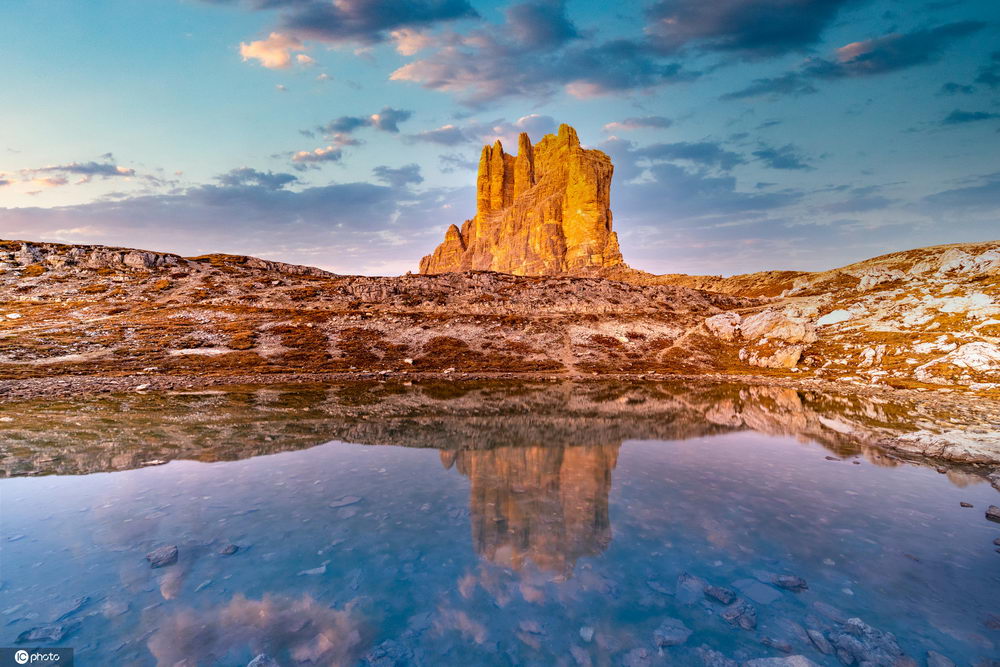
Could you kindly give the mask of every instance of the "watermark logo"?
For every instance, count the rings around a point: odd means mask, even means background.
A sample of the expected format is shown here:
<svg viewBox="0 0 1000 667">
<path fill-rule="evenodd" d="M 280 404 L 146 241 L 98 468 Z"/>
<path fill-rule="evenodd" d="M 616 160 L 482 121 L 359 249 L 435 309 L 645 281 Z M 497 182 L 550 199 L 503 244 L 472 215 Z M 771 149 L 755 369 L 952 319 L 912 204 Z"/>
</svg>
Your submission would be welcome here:
<svg viewBox="0 0 1000 667">
<path fill-rule="evenodd" d="M 19 667 L 27 665 L 29 667 L 74 667 L 74 652 L 72 648 L 30 648 L 26 649 L 0 648 L 0 667 Z"/>
</svg>

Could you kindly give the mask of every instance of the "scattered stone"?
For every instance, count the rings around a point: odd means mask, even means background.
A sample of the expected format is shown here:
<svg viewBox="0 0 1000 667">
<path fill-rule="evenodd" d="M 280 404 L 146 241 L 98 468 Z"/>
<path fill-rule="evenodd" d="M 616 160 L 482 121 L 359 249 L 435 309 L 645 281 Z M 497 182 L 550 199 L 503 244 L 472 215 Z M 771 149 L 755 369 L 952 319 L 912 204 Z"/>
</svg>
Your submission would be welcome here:
<svg viewBox="0 0 1000 667">
<path fill-rule="evenodd" d="M 722 618 L 732 625 L 747 630 L 751 630 L 755 628 L 757 623 L 757 613 L 755 607 L 748 601 L 742 598 L 739 598 L 727 607 L 721 614 Z"/>
<path fill-rule="evenodd" d="M 220 549 L 218 553 L 224 556 L 229 556 L 234 554 L 239 551 L 239 546 L 232 544 L 227 544 Z"/>
<path fill-rule="evenodd" d="M 993 539 L 993 544 L 999 546 L 1000 546 L 1000 537 Z"/>
<path fill-rule="evenodd" d="M 858 618 L 850 618 L 837 629 L 830 633 L 829 639 L 839 660 L 846 665 L 859 664 L 874 667 L 893 667 L 905 657 L 893 634 L 875 629 Z"/>
<path fill-rule="evenodd" d="M 58 643 L 81 626 L 79 621 L 75 621 L 67 624 L 53 624 L 31 628 L 20 633 L 15 641 L 18 644 L 23 644 Z"/>
<path fill-rule="evenodd" d="M 199 592 L 210 586 L 214 582 L 211 578 L 202 582 L 195 588 L 195 592 Z"/>
<path fill-rule="evenodd" d="M 973 508 L 974 506 L 973 504 L 966 502 L 962 501 L 961 503 L 960 501 L 960 506 L 964 508 Z"/>
<path fill-rule="evenodd" d="M 800 592 L 808 589 L 808 584 L 803 578 L 793 575 L 779 575 L 775 578 L 773 583 L 783 589 L 795 592 Z"/>
<path fill-rule="evenodd" d="M 584 642 L 589 643 L 593 639 L 594 635 L 594 628 L 589 626 L 582 626 L 579 631 L 579 636 Z"/>
<path fill-rule="evenodd" d="M 824 315 L 817 319 L 815 325 L 819 327 L 836 324 L 850 320 L 852 316 L 850 312 L 846 310 L 838 309 Z"/>
<path fill-rule="evenodd" d="M 927 667 L 955 667 L 955 663 L 945 656 L 933 650 L 929 650 L 926 657 Z"/>
<path fill-rule="evenodd" d="M 843 460 L 839 458 L 834 456 L 825 456 L 825 459 L 829 461 L 840 461 Z"/>
<path fill-rule="evenodd" d="M 834 648 L 819 630 L 813 629 L 807 629 L 806 632 L 811 642 L 819 652 L 825 655 L 829 655 L 834 652 Z"/>
<path fill-rule="evenodd" d="M 315 568 L 300 571 L 298 574 L 300 576 L 311 576 L 322 575 L 326 573 L 326 568 L 330 560 L 325 561 L 319 566 Z"/>
<path fill-rule="evenodd" d="M 705 596 L 716 600 L 721 603 L 726 605 L 730 604 L 735 600 L 737 596 L 736 592 L 728 588 L 711 585 L 705 588 L 704 591 Z"/>
<path fill-rule="evenodd" d="M 248 663 L 247 667 L 280 667 L 278 662 L 266 654 L 259 654 Z"/>
<path fill-rule="evenodd" d="M 140 462 L 140 465 L 144 467 L 155 466 L 159 466 L 168 463 L 168 460 L 152 459 L 154 460 Z"/>
<path fill-rule="evenodd" d="M 743 667 L 819 667 L 816 663 L 801 655 L 795 655 L 795 656 L 752 659 L 743 663 Z"/>
<path fill-rule="evenodd" d="M 654 632 L 654 645 L 659 648 L 666 646 L 676 646 L 685 643 L 693 632 L 680 620 L 672 617 L 664 620 L 661 624 Z"/>
<path fill-rule="evenodd" d="M 739 667 L 737 662 L 727 657 L 720 652 L 710 648 L 705 645 L 701 645 L 696 651 L 703 663 L 705 667 Z"/>
<path fill-rule="evenodd" d="M 146 559 L 149 561 L 152 568 L 159 568 L 171 565 L 177 562 L 178 554 L 178 547 L 174 545 L 170 545 L 157 548 L 146 555 Z"/>
<path fill-rule="evenodd" d="M 414 664 L 414 653 L 407 645 L 395 640 L 390 639 L 380 643 L 369 651 L 363 658 L 361 664 L 367 667 L 393 667 Z"/>
<path fill-rule="evenodd" d="M 334 508 L 339 508 L 344 507 L 358 503 L 362 500 L 359 496 L 348 495 L 340 498 L 330 503 L 329 507 Z"/>
<path fill-rule="evenodd" d="M 1000 522 L 1000 508 L 994 505 L 990 505 L 986 511 L 985 515 L 987 519 L 996 522 Z"/>
<path fill-rule="evenodd" d="M 68 618 L 86 606 L 92 599 L 88 596 L 81 596 L 73 601 L 67 610 L 54 619 L 54 622 L 62 621 Z"/>
<path fill-rule="evenodd" d="M 761 644 L 775 649 L 785 653 L 791 653 L 794 649 L 792 645 L 789 642 L 779 639 L 766 636 L 761 638 Z"/>
</svg>

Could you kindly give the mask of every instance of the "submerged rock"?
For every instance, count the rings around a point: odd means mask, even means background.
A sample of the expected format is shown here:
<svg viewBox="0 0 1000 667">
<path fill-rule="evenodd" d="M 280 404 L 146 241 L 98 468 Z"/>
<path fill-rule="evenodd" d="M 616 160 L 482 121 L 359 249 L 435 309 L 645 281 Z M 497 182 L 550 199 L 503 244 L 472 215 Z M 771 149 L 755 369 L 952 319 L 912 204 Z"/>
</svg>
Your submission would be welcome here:
<svg viewBox="0 0 1000 667">
<path fill-rule="evenodd" d="M 407 646 L 395 640 L 390 639 L 380 643 L 369 651 L 363 658 L 361 664 L 367 667 L 394 667 L 414 664 L 414 652 Z"/>
<path fill-rule="evenodd" d="M 819 630 L 813 629 L 807 629 L 806 631 L 809 639 L 819 652 L 825 655 L 829 655 L 834 652 L 834 648 L 826 638 Z"/>
<path fill-rule="evenodd" d="M 750 602 L 743 598 L 739 598 L 727 607 L 722 613 L 722 618 L 732 625 L 747 630 L 751 630 L 755 628 L 757 624 L 757 613 L 755 608 Z"/>
<path fill-rule="evenodd" d="M 259 654 L 250 661 L 247 665 L 247 667 L 280 667 L 278 662 L 266 654 Z"/>
<path fill-rule="evenodd" d="M 873 667 L 895 667 L 905 656 L 893 634 L 875 629 L 858 618 L 850 618 L 830 634 L 830 641 L 834 648 L 838 658 L 846 665 L 858 664 Z"/>
<path fill-rule="evenodd" d="M 218 553 L 221 555 L 227 556 L 235 554 L 239 549 L 238 545 L 231 544 L 227 544 L 220 549 Z"/>
<path fill-rule="evenodd" d="M 719 651 L 712 649 L 705 645 L 701 645 L 696 651 L 705 667 L 738 667 L 738 662 L 727 657 Z"/>
<path fill-rule="evenodd" d="M 149 561 L 152 568 L 159 568 L 171 565 L 177 562 L 178 554 L 178 547 L 175 545 L 168 545 L 155 549 L 146 555 L 146 559 Z"/>
<path fill-rule="evenodd" d="M 808 584 L 803 578 L 793 575 L 779 575 L 774 578 L 773 583 L 781 588 L 795 592 L 800 592 L 808 589 Z"/>
<path fill-rule="evenodd" d="M 796 656 L 763 658 L 753 659 L 743 663 L 743 667 L 818 667 L 817 663 L 814 662 L 802 655 L 794 655 Z"/>
<path fill-rule="evenodd" d="M 53 620 L 56 622 L 63 621 L 79 611 L 88 604 L 92 599 L 88 596 L 82 596 L 75 599 L 66 610 Z"/>
<path fill-rule="evenodd" d="M 986 511 L 985 515 L 987 519 L 992 520 L 990 521 L 1000 522 L 1000 507 L 994 505 L 990 505 Z"/>
<path fill-rule="evenodd" d="M 67 624 L 53 624 L 31 628 L 20 633 L 15 641 L 18 644 L 23 644 L 56 643 L 62 640 L 80 627 L 80 621 L 75 621 Z"/>
<path fill-rule="evenodd" d="M 666 618 L 654 632 L 654 645 L 658 647 L 671 646 L 676 646 L 685 643 L 693 632 L 680 620 L 676 618 Z"/>
<path fill-rule="evenodd" d="M 736 592 L 728 588 L 711 585 L 705 588 L 704 591 L 705 596 L 713 599 L 723 604 L 730 605 L 737 596 Z"/>
</svg>

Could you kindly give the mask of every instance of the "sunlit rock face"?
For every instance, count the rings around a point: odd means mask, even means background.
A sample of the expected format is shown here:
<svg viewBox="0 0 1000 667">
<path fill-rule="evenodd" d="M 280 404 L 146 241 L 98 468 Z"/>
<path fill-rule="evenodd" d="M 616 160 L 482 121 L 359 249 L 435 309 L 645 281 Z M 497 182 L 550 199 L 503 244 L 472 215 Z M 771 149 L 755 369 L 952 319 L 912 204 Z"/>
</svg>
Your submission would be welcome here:
<svg viewBox="0 0 1000 667">
<path fill-rule="evenodd" d="M 617 461 L 620 444 L 607 445 L 506 447 L 483 451 L 467 450 L 440 452 L 445 467 L 453 465 L 470 480 L 470 507 L 473 541 L 480 556 L 505 567 L 520 569 L 530 562 L 540 569 L 567 574 L 571 572 L 578 558 L 601 554 L 612 541 L 608 504 L 612 473 Z"/>
<path fill-rule="evenodd" d="M 420 272 L 427 274 L 474 270 L 489 270 L 521 275 L 542 275 L 583 272 L 592 269 L 623 265 L 616 233 L 612 231 L 609 191 L 613 170 L 610 158 L 602 151 L 582 148 L 576 131 L 567 125 L 561 125 L 557 135 L 546 135 L 534 146 L 525 132 L 520 134 L 517 156 L 506 154 L 500 141 L 483 147 L 477 178 L 477 214 L 459 228 L 453 225 L 448 229 L 443 243 L 420 261 Z"/>
</svg>

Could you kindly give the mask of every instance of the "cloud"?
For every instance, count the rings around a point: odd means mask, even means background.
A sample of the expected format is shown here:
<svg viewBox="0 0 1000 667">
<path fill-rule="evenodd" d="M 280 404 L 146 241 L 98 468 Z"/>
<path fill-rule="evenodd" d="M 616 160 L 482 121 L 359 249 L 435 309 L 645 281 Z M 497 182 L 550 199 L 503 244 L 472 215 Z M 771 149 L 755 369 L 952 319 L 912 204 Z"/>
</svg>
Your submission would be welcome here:
<svg viewBox="0 0 1000 667">
<path fill-rule="evenodd" d="M 455 94 L 462 103 L 475 107 L 506 97 L 520 96 L 547 97 L 560 90 L 581 98 L 634 90 L 648 89 L 673 82 L 690 80 L 695 74 L 683 71 L 678 63 L 665 62 L 644 43 L 626 39 L 599 42 L 593 39 L 578 39 L 579 33 L 565 13 L 565 3 L 536 1 L 517 4 L 507 9 L 504 25 L 471 31 L 464 35 L 449 33 L 437 38 L 434 52 L 424 58 L 410 62 L 396 69 L 390 76 L 391 80 L 416 83 L 428 89 Z"/>
<path fill-rule="evenodd" d="M 961 94 L 971 94 L 975 92 L 975 88 L 973 86 L 960 84 L 953 82 L 946 82 L 940 87 L 938 94 L 945 96 L 951 96 Z"/>
<path fill-rule="evenodd" d="M 452 173 L 459 170 L 475 171 L 478 167 L 478 161 L 466 158 L 458 154 L 443 154 L 439 155 L 439 159 L 441 166 L 440 171 L 444 173 Z"/>
<path fill-rule="evenodd" d="M 746 58 L 756 58 L 776 56 L 795 51 L 803 51 L 818 41 L 823 31 L 852 0 L 715 0 L 708 2 L 701 0 L 659 0 L 647 10 L 647 31 L 658 49 L 669 54 L 690 47 L 702 50 L 734 53 Z"/>
<path fill-rule="evenodd" d="M 462 129 L 456 125 L 452 124 L 448 124 L 431 130 L 427 130 L 406 136 L 409 141 L 426 142 L 449 146 L 452 146 L 467 142 L 468 139 Z"/>
<path fill-rule="evenodd" d="M 669 128 L 673 123 L 671 120 L 663 116 L 644 116 L 642 117 L 632 117 L 619 121 L 609 122 L 603 126 L 604 132 L 629 131 L 647 128 Z"/>
<path fill-rule="evenodd" d="M 395 188 L 403 188 L 411 184 L 418 184 L 424 181 L 421 172 L 420 166 L 416 164 L 408 164 L 398 168 L 392 168 L 384 165 L 376 167 L 373 172 L 377 180 L 381 181 L 390 185 Z"/>
<path fill-rule="evenodd" d="M 808 170 L 813 168 L 806 160 L 799 150 L 793 144 L 788 144 L 784 146 L 778 147 L 761 146 L 758 150 L 752 152 L 752 155 L 763 162 L 768 167 L 773 169 L 788 170 Z"/>
<path fill-rule="evenodd" d="M 394 108 L 386 106 L 376 113 L 365 116 L 341 116 L 316 129 L 319 133 L 328 135 L 341 134 L 348 134 L 360 128 L 369 127 L 391 133 L 399 133 L 398 124 L 412 118 L 412 111 Z"/>
<path fill-rule="evenodd" d="M 817 93 L 816 81 L 864 77 L 895 72 L 936 61 L 943 51 L 960 39 L 981 30 L 987 24 L 975 21 L 962 21 L 908 33 L 895 33 L 878 38 L 850 43 L 837 49 L 830 59 L 815 57 L 808 58 L 799 70 L 787 72 L 777 77 L 756 79 L 746 87 L 720 97 L 725 100 L 760 97 L 795 96 Z"/>
<path fill-rule="evenodd" d="M 974 184 L 946 190 L 926 196 L 922 200 L 929 213 L 938 214 L 954 211 L 976 210 L 989 211 L 995 211 L 1000 210 L 1000 172 L 996 172 L 973 179 Z"/>
<path fill-rule="evenodd" d="M 224 186 L 237 187 L 249 186 L 254 187 L 260 187 L 270 190 L 279 190 L 297 181 L 297 177 L 291 174 L 285 173 L 262 172 L 249 167 L 233 169 L 226 173 L 216 177 L 216 180 Z"/>
<path fill-rule="evenodd" d="M 112 154 L 108 153 L 101 156 L 104 161 L 75 162 L 20 170 L 22 180 L 30 182 L 40 187 L 49 188 L 58 187 L 69 184 L 69 176 L 75 176 L 79 177 L 73 183 L 78 185 L 91 182 L 95 176 L 103 180 L 114 178 L 130 178 L 136 176 L 135 169 L 121 166 L 115 163 Z"/>
<path fill-rule="evenodd" d="M 433 40 L 429 34 L 421 31 L 408 28 L 401 28 L 391 32 L 390 36 L 395 45 L 396 51 L 400 54 L 406 56 L 411 56 L 428 47 L 433 44 Z"/>
<path fill-rule="evenodd" d="M 521 132 L 527 132 L 533 141 L 537 142 L 543 135 L 555 132 L 558 124 L 550 115 L 530 114 L 510 123 L 501 119 L 488 122 L 470 122 L 461 127 L 453 124 L 444 125 L 438 128 L 406 136 L 407 142 L 425 142 L 448 146 L 453 146 L 465 143 L 478 144 L 490 144 L 499 140 L 506 146 L 513 149 L 517 146 L 518 136 Z"/>
<path fill-rule="evenodd" d="M 1000 51 L 994 51 L 990 57 L 990 61 L 979 68 L 975 82 L 994 88 L 1000 87 Z"/>
<path fill-rule="evenodd" d="M 296 169 L 301 170 L 311 167 L 318 168 L 321 163 L 334 162 L 338 162 L 343 158 L 343 153 L 342 149 L 331 145 L 323 147 L 319 147 L 311 151 L 303 150 L 293 153 L 291 159 Z"/>
<path fill-rule="evenodd" d="M 748 85 L 741 89 L 722 95 L 720 99 L 729 100 L 764 97 L 797 96 L 815 93 L 819 91 L 808 78 L 797 72 L 788 72 L 776 77 L 755 79 Z"/>
<path fill-rule="evenodd" d="M 277 184 L 287 176 L 239 169 L 221 176 L 215 184 L 199 185 L 167 193 L 132 196 L 61 207 L 0 208 L 0 238 L 23 237 L 28 229 L 33 238 L 46 239 L 73 229 L 89 229 L 88 242 L 130 247 L 142 247 L 190 255 L 217 252 L 245 254 L 317 266 L 344 273 L 384 271 L 386 266 L 416 268 L 417 259 L 438 243 L 448 223 L 468 219 L 474 212 L 475 193 L 472 187 L 448 189 L 434 188 L 418 192 L 375 183 L 347 182 L 292 190 Z"/>
<path fill-rule="evenodd" d="M 727 171 L 745 162 L 744 158 L 736 153 L 725 149 L 718 143 L 708 141 L 693 142 L 660 143 L 634 150 L 633 155 L 655 161 L 686 161 L 708 167 L 718 168 Z"/>
<path fill-rule="evenodd" d="M 386 41 L 394 31 L 432 27 L 438 23 L 467 18 L 477 18 L 478 14 L 466 0 L 338 0 L 334 2 L 330 0 L 202 0 L 219 4 L 239 5 L 254 11 L 280 11 L 279 34 L 290 34 L 302 40 L 315 40 L 333 44 L 354 43 L 369 45 Z"/>
<path fill-rule="evenodd" d="M 810 67 L 819 77 L 833 78 L 865 76 L 896 71 L 934 61 L 943 50 L 959 39 L 982 29 L 987 24 L 977 21 L 961 21 L 947 24 L 930 29 L 920 30 L 909 33 L 895 33 L 874 39 L 856 42 L 838 48 L 835 53 L 836 62 L 816 60 Z"/>
<path fill-rule="evenodd" d="M 303 51 L 307 49 L 301 40 L 294 36 L 273 31 L 266 39 L 248 42 L 241 42 L 239 50 L 243 61 L 257 60 L 261 66 L 270 69 L 289 69 L 293 63 L 292 52 Z M 312 63 L 312 58 L 305 57 Z"/>
<path fill-rule="evenodd" d="M 549 49 L 560 46 L 571 40 L 577 39 L 581 36 L 576 27 L 566 14 L 566 4 L 564 0 L 536 0 L 512 5 L 506 11 L 507 23 L 514 40 L 529 50 Z"/>
<path fill-rule="evenodd" d="M 996 113 L 979 111 L 967 111 L 955 109 L 946 116 L 941 122 L 942 125 L 958 125 L 1000 118 L 1000 114 Z"/>
</svg>

